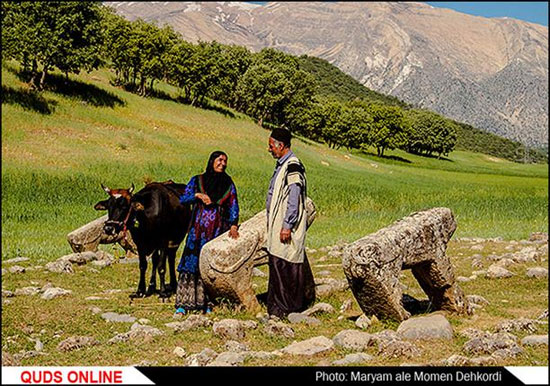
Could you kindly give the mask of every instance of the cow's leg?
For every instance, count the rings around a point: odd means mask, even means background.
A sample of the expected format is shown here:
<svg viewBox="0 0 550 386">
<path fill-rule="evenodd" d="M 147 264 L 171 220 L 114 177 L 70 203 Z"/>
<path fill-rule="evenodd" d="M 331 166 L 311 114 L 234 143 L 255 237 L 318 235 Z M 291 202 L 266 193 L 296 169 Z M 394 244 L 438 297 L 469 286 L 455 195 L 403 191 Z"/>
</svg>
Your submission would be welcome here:
<svg viewBox="0 0 550 386">
<path fill-rule="evenodd" d="M 163 248 L 160 252 L 160 256 L 158 270 L 160 282 L 160 292 L 159 297 L 164 298 L 170 297 L 171 293 L 167 290 L 165 283 L 166 264 L 167 252 L 165 248 Z"/>
<path fill-rule="evenodd" d="M 177 249 L 179 248 L 175 247 L 177 248 L 168 248 L 167 251 L 168 268 L 170 277 L 170 281 L 169 285 L 166 286 L 166 291 L 172 294 L 175 294 L 177 287 L 177 280 L 175 268 L 175 264 Z"/>
<path fill-rule="evenodd" d="M 145 276 L 147 268 L 147 261 L 146 254 L 140 251 L 139 256 L 139 260 L 140 278 L 137 291 L 136 292 L 131 294 L 129 298 L 137 298 L 144 297 L 146 292 L 145 289 Z"/>
<path fill-rule="evenodd" d="M 159 263 L 159 250 L 155 250 L 152 254 L 152 269 L 149 286 L 146 292 L 146 297 L 153 295 L 156 291 L 156 275 Z"/>
</svg>

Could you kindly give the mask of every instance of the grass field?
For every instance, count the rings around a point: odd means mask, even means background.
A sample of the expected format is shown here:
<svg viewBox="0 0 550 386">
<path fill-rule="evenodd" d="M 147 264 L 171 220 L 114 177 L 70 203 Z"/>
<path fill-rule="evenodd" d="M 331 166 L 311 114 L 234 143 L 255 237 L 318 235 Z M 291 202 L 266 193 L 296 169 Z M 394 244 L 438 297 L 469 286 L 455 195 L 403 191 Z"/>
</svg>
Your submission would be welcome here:
<svg viewBox="0 0 550 386">
<path fill-rule="evenodd" d="M 92 205 L 105 197 L 100 182 L 112 187 L 129 187 L 133 182 L 139 190 L 145 179 L 187 182 L 190 177 L 203 171 L 209 154 L 218 148 L 229 154 L 228 173 L 232 175 L 238 190 L 243 221 L 262 209 L 274 161 L 266 151 L 269 132 L 258 127 L 248 117 L 219 108 L 211 110 L 197 109 L 169 99 L 143 98 L 108 85 L 110 75 L 105 69 L 71 78 L 69 86 L 63 85 L 61 75 L 41 97 L 29 97 L 14 65 L 8 64 L 2 70 L 3 103 L 2 108 L 2 252 L 4 259 L 22 255 L 51 261 L 70 250 L 64 237 L 68 232 L 97 217 Z M 456 151 L 444 160 L 415 156 L 399 151 L 388 152 L 388 157 L 382 159 L 370 154 L 329 149 L 324 145 L 298 139 L 293 142 L 293 149 L 307 167 L 308 193 L 318 207 L 319 216 L 308 233 L 308 245 L 315 248 L 342 240 L 352 241 L 415 211 L 431 207 L 446 206 L 452 209 L 459 224 L 455 236 L 502 237 L 506 239 L 526 238 L 531 232 L 547 230 L 548 221 L 548 165 L 521 165 L 479 154 Z M 168 85 L 161 85 L 163 94 L 176 96 L 176 91 Z"/>
<path fill-rule="evenodd" d="M 110 74 L 106 69 L 71 77 L 69 85 L 63 85 L 60 75 L 40 97 L 28 92 L 18 76 L 16 65 L 2 65 L 2 261 L 18 256 L 30 257 L 25 267 L 41 266 L 71 252 L 65 237 L 68 232 L 100 216 L 92 207 L 106 196 L 99 183 L 114 187 L 142 186 L 145 179 L 187 182 L 192 175 L 203 172 L 209 153 L 220 148 L 229 155 L 228 172 L 237 183 L 242 222 L 263 209 L 266 192 L 275 162 L 267 152 L 268 132 L 246 117 L 214 104 L 210 110 L 198 109 L 174 101 L 177 91 L 167 85 L 160 85 L 165 98 L 143 98 L 108 85 Z M 471 276 L 471 255 L 481 252 L 487 269 L 489 254 L 503 254 L 510 240 L 527 239 L 532 232 L 548 231 L 548 165 L 522 165 L 476 153 L 456 151 L 443 160 L 415 156 L 399 151 L 389 151 L 386 159 L 355 151 L 337 150 L 303 139 L 295 139 L 292 147 L 307 167 L 308 193 L 318 207 L 318 216 L 306 236 L 308 247 L 317 249 L 343 241 L 350 242 L 379 229 L 412 212 L 441 205 L 452 209 L 459 224 L 448 251 L 457 275 Z M 23 358 L 22 365 L 132 365 L 146 358 L 159 365 L 180 365 L 184 361 L 171 353 L 177 345 L 195 354 L 207 346 L 221 353 L 224 341 L 201 329 L 184 334 L 172 334 L 163 324 L 172 321 L 172 302 L 162 303 L 155 296 L 129 304 L 128 295 L 137 285 L 138 267 L 134 264 L 116 264 L 100 270 L 77 266 L 74 274 L 57 274 L 38 269 L 21 274 L 3 274 L 2 288 L 10 291 L 27 286 L 41 287 L 48 283 L 74 291 L 72 295 L 44 302 L 37 296 L 16 296 L 2 307 L 2 350 L 12 353 L 31 350 L 39 337 L 47 354 Z M 515 277 L 498 281 L 482 278 L 461 284 L 465 293 L 483 295 L 490 303 L 471 317 L 448 316 L 455 332 L 453 342 L 420 342 L 423 355 L 413 361 L 425 364 L 460 352 L 465 340 L 458 332 L 469 327 L 492 331 L 502 320 L 521 317 L 535 318 L 548 307 L 548 281 L 526 278 L 524 270 L 533 266 L 549 267 L 547 249 L 538 262 L 512 266 Z M 105 344 L 115 333 L 128 331 L 128 324 L 108 323 L 89 310 L 93 307 L 149 319 L 151 325 L 167 332 L 147 344 L 123 343 L 112 345 Z M 356 303 L 340 320 L 334 314 L 320 315 L 321 326 L 294 325 L 296 341 L 320 335 L 331 338 L 342 329 L 355 328 L 353 319 L 362 313 Z M 246 361 L 244 365 L 321 365 L 342 357 L 349 352 L 339 349 L 317 357 Z M 316 278 L 323 272 L 336 279 L 345 278 L 339 260 L 319 251 L 309 255 Z M 252 350 L 277 350 L 289 344 L 294 339 L 268 336 L 259 329 L 248 333 L 246 342 Z M 526 348 L 519 358 L 502 361 L 502 365 L 548 365 L 547 347 Z M 102 344 L 65 354 L 55 350 L 60 341 L 72 335 L 95 336 Z M 211 318 L 254 319 L 253 315 L 223 305 L 215 310 Z M 502 238 L 503 242 L 484 242 L 482 252 L 473 251 L 469 243 L 455 240 L 459 237 Z M 318 299 L 339 308 L 343 301 L 354 298 L 349 290 Z M 407 271 L 402 280 L 411 295 L 422 299 L 422 292 Z M 399 365 L 403 359 L 375 357 L 369 365 Z M 381 321 L 370 328 L 369 333 L 397 327 L 394 322 Z M 266 289 L 266 278 L 254 278 L 258 293 Z M 548 334 L 548 326 L 542 324 L 536 334 Z M 103 298 L 93 301 L 84 299 L 91 296 Z M 112 246 L 100 247 L 112 253 Z M 523 244 L 514 244 L 519 251 Z"/>
</svg>

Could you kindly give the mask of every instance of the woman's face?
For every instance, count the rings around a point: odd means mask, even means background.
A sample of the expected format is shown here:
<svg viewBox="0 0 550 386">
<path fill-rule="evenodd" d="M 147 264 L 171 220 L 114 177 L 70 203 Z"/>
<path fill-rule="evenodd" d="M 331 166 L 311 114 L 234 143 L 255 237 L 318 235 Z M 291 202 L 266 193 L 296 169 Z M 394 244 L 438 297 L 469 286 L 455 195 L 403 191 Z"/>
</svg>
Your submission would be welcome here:
<svg viewBox="0 0 550 386">
<path fill-rule="evenodd" d="M 227 158 L 225 155 L 221 155 L 215 159 L 213 163 L 213 168 L 215 172 L 219 173 L 224 172 L 227 166 Z"/>
</svg>

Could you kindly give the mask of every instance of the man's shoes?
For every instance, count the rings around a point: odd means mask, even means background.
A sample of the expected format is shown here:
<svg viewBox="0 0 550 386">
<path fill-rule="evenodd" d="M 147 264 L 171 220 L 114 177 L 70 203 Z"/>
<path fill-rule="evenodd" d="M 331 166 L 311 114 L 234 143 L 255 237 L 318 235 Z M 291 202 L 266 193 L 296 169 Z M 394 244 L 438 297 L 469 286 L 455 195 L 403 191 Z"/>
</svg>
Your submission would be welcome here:
<svg viewBox="0 0 550 386">
<path fill-rule="evenodd" d="M 212 309 L 210 307 L 206 307 L 204 311 L 205 315 L 206 314 L 212 313 Z"/>
<path fill-rule="evenodd" d="M 176 309 L 174 316 L 184 315 L 186 314 L 186 310 L 182 307 L 180 307 Z"/>
</svg>

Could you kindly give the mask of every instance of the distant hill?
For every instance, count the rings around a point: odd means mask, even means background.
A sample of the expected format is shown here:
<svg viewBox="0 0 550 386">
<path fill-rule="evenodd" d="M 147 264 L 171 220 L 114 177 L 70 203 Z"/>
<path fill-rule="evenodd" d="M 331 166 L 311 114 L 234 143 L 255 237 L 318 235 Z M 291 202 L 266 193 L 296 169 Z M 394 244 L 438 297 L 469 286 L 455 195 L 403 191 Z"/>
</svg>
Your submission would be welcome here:
<svg viewBox="0 0 550 386">
<path fill-rule="evenodd" d="M 305 55 L 323 58 L 371 89 L 385 94 L 389 94 L 415 106 L 432 110 L 475 127 L 534 146 L 548 147 L 548 27 L 512 19 L 477 17 L 416 2 L 275 2 L 262 5 L 240 2 L 107 2 L 120 14 L 130 19 L 138 18 L 172 25 L 186 39 L 193 42 L 200 40 L 244 45 L 255 51 L 265 47 L 271 47 L 296 55 Z"/>
</svg>

